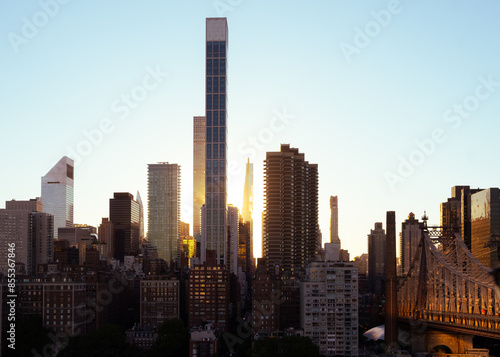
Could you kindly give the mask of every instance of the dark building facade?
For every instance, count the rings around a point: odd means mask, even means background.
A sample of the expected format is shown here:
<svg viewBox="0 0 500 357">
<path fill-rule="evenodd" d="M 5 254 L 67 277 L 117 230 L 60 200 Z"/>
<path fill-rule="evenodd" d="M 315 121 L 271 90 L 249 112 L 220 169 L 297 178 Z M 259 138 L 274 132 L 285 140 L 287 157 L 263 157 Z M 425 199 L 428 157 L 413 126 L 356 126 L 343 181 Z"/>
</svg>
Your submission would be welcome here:
<svg viewBox="0 0 500 357">
<path fill-rule="evenodd" d="M 239 220 L 238 241 L 238 267 L 241 267 L 243 271 L 249 274 L 253 274 L 253 252 L 251 230 L 251 221 L 246 221 L 244 222 L 241 216 Z"/>
<path fill-rule="evenodd" d="M 148 329 L 157 328 L 165 319 L 176 319 L 180 317 L 179 305 L 180 301 L 180 297 L 179 280 L 173 279 L 163 279 L 154 278 L 150 279 L 141 280 L 140 305 L 140 326 Z"/>
<path fill-rule="evenodd" d="M 385 229 L 384 231 L 382 222 L 377 222 L 368 236 L 368 286 L 369 292 L 376 294 L 384 294 L 385 290 L 385 260 L 386 238 Z"/>
<path fill-rule="evenodd" d="M 320 245 L 320 239 L 318 221 L 318 166 L 305 161 L 305 156 L 295 148 L 290 148 L 289 144 L 282 144 L 280 152 L 267 152 L 264 164 L 265 189 L 264 198 L 265 207 L 263 214 L 263 257 L 266 258 L 268 270 L 280 269 L 282 275 L 294 275 L 305 271 L 306 264 L 314 259 Z"/>
<path fill-rule="evenodd" d="M 134 199 L 133 195 L 129 193 L 114 193 L 114 198 L 110 199 L 110 204 L 109 209 L 110 217 L 109 221 L 113 224 L 113 257 L 123 262 L 125 255 L 136 255 L 139 249 L 139 232 L 140 228 L 139 213 L 139 204 Z"/>
<path fill-rule="evenodd" d="M 16 287 L 18 308 L 17 313 L 20 318 L 30 315 L 37 315 L 42 316 L 44 326 L 55 333 L 64 332 L 70 335 L 75 334 L 84 334 L 86 331 L 86 286 L 85 282 L 72 279 L 71 277 L 63 275 L 55 275 L 50 278 L 42 279 L 37 277 L 25 278 L 21 281 L 17 282 Z"/>
<path fill-rule="evenodd" d="M 273 274 L 268 273 L 264 259 L 259 259 L 259 265 L 256 270 L 252 285 L 252 329 L 254 334 L 257 333 L 262 336 L 268 335 L 273 331 L 278 330 L 280 325 L 280 280 L 276 278 Z"/>
</svg>

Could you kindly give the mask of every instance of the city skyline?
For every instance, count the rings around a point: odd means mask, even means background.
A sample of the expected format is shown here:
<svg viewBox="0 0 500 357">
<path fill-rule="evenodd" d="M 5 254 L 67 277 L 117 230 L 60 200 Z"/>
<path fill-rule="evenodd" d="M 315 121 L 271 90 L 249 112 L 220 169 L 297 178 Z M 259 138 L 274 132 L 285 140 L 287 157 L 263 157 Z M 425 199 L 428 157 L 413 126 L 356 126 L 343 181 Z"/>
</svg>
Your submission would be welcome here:
<svg viewBox="0 0 500 357">
<path fill-rule="evenodd" d="M 182 4 L 120 5 L 120 13 L 114 3 L 99 5 L 100 14 L 94 12 L 97 3 L 60 5 L 58 13 L 32 37 L 15 47 L 6 35 L 0 45 L 3 55 L 0 73 L 11 86 L 4 90 L 5 105 L 1 110 L 2 117 L 9 118 L 1 146 L 4 152 L 21 141 L 29 143 L 2 159 L 3 169 L 15 173 L 4 176 L 0 201 L 30 199 L 41 195 L 38 179 L 60 159 L 84 141 L 92 143 L 87 154 L 75 158 L 75 222 L 96 225 L 107 215 L 108 198 L 115 192 L 146 192 L 147 164 L 160 161 L 178 162 L 184 168 L 181 219 L 191 223 L 192 116 L 203 115 L 204 29 L 205 17 L 227 16 L 231 34 L 229 55 L 228 117 L 231 123 L 228 136 L 228 163 L 236 167 L 228 177 L 228 202 L 241 209 L 246 159 L 254 163 L 254 243 L 256 256 L 261 256 L 261 221 L 263 186 L 263 160 L 267 151 L 277 151 L 282 142 L 298 148 L 319 166 L 320 226 L 326 242 L 330 216 L 328 200 L 332 194 L 340 198 L 339 225 L 342 247 L 349 250 L 352 257 L 367 251 L 366 234 L 375 222 L 383 221 L 385 210 L 395 210 L 398 224 L 413 211 L 418 219 L 426 209 L 432 224 L 440 224 L 439 204 L 447 199 L 451 186 L 497 187 L 498 169 L 488 164 L 484 151 L 494 154 L 495 130 L 495 124 L 500 98 L 497 90 L 500 73 L 494 71 L 500 55 L 495 39 L 499 26 L 493 16 L 499 5 L 492 2 L 478 4 L 470 2 L 433 4 L 431 18 L 425 2 L 401 2 L 397 11 L 389 12 L 376 35 L 366 36 L 368 25 L 389 11 L 387 1 L 364 4 L 318 4 L 244 2 L 220 15 L 210 1 L 198 8 Z M 22 35 L 23 17 L 31 21 L 41 7 L 36 4 L 2 4 L 0 32 Z M 129 106 L 121 98 L 147 82 L 146 98 Z M 123 37 L 102 30 L 103 26 L 123 31 Z M 93 20 L 94 28 L 80 35 L 81 27 Z M 257 15 L 259 20 L 258 36 L 250 35 Z M 308 54 L 296 53 L 298 43 L 308 46 Z M 386 179 L 387 172 L 393 174 L 394 193 Z M 443 163 L 459 168 L 466 166 L 467 170 L 445 170 Z M 346 57 L 344 42 L 356 50 Z M 33 152 L 42 146 L 43 151 L 34 161 Z M 364 47 L 355 47 L 363 37 L 367 38 Z M 136 19 L 133 26 L 120 16 Z M 428 20 L 425 29 L 421 24 L 424 17 Z"/>
</svg>

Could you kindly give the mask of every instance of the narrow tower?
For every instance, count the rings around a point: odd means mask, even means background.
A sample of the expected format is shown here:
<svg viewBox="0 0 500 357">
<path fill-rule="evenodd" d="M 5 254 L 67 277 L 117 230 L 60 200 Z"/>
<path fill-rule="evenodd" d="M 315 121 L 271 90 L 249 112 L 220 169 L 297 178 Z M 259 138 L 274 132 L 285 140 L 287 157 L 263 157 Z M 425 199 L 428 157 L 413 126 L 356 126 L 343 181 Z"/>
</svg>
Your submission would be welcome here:
<svg viewBox="0 0 500 357">
<path fill-rule="evenodd" d="M 340 260 L 340 256 L 341 242 L 338 233 L 338 196 L 331 196 L 330 199 L 331 217 L 330 232 L 331 252 L 333 260 L 336 261 Z"/>
<path fill-rule="evenodd" d="M 139 191 L 137 191 L 136 200 L 139 206 L 139 242 L 141 245 L 145 237 L 144 222 L 144 208 L 142 200 Z"/>
<path fill-rule="evenodd" d="M 226 173 L 227 161 L 226 157 L 227 147 L 226 105 L 227 101 L 226 91 L 227 85 L 226 71 L 227 65 L 228 30 L 226 18 L 206 18 L 206 79 L 205 83 L 206 91 L 206 139 L 205 162 L 205 194 L 204 217 L 202 224 L 201 260 L 203 264 L 206 260 L 206 251 L 211 250 L 215 251 L 216 264 L 224 265 L 229 268 L 229 258 L 226 254 L 227 250 L 227 189 L 227 177 Z"/>
<path fill-rule="evenodd" d="M 397 338 L 398 333 L 397 324 L 397 318 L 398 314 L 397 305 L 397 283 L 396 260 L 396 234 L 395 211 L 388 211 L 386 218 L 386 226 L 387 230 L 386 241 L 386 264 L 385 268 L 386 282 L 385 328 L 385 334 L 386 352 L 389 353 L 397 350 L 398 341 Z"/>
<path fill-rule="evenodd" d="M 246 166 L 246 172 L 244 185 L 243 204 L 241 216 L 242 216 L 242 229 L 240 233 L 242 234 L 241 238 L 244 239 L 246 268 L 245 269 L 249 274 L 254 271 L 253 240 L 253 165 L 248 158 Z"/>
<path fill-rule="evenodd" d="M 193 118 L 193 236 L 196 240 L 198 248 L 201 240 L 201 208 L 205 201 L 205 154 L 206 122 L 204 116 L 198 116 Z"/>
</svg>

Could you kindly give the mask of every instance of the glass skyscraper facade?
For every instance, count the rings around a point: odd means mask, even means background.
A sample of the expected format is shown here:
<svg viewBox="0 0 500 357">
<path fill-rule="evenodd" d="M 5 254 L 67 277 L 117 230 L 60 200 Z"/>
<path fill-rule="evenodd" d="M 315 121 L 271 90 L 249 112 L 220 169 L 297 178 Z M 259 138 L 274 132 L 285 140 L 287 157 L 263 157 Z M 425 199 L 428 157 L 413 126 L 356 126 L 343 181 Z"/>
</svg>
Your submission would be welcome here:
<svg viewBox="0 0 500 357">
<path fill-rule="evenodd" d="M 226 107 L 227 99 L 226 93 L 227 83 L 226 71 L 227 65 L 228 30 L 226 18 L 206 18 L 206 109 L 205 113 L 206 123 L 205 180 L 205 206 L 202 227 L 202 234 L 201 257 L 203 263 L 206 259 L 206 250 L 215 250 L 217 264 L 228 265 L 230 259 L 226 256 L 227 248 L 227 226 L 226 222 L 227 218 L 226 210 L 227 200 L 226 187 L 227 183 L 226 168 L 227 161 L 226 157 L 227 145 Z"/>
<path fill-rule="evenodd" d="M 193 235 L 198 244 L 201 240 L 201 208 L 205 201 L 205 154 L 206 144 L 205 140 L 206 134 L 206 124 L 205 117 L 201 116 L 193 117 Z"/>
<path fill-rule="evenodd" d="M 54 238 L 58 239 L 58 228 L 73 227 L 74 205 L 74 161 L 65 155 L 46 175 L 42 177 L 42 181 L 41 198 L 43 206 L 43 211 L 54 216 Z"/>
<path fill-rule="evenodd" d="M 180 194 L 181 190 L 181 168 L 179 164 L 160 163 L 148 165 L 148 241 L 157 247 L 158 257 L 163 259 L 169 264 L 174 263 L 178 266 L 180 263 L 180 253 L 181 245 L 179 232 L 180 228 L 180 206 L 181 198 Z"/>
<path fill-rule="evenodd" d="M 471 240 L 472 252 L 481 263 L 490 268 L 500 261 L 500 243 L 500 188 L 488 188 L 475 193 L 471 195 Z"/>
</svg>

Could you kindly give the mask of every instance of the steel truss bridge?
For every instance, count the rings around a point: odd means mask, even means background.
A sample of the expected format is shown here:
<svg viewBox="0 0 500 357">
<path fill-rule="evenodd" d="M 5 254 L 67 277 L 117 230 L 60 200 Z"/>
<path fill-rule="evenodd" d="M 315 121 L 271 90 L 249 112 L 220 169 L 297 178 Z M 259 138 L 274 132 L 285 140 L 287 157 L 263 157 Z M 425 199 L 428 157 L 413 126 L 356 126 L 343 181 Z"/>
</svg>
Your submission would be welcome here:
<svg viewBox="0 0 500 357">
<path fill-rule="evenodd" d="M 398 288 L 398 306 L 399 320 L 413 322 L 417 321 L 430 327 L 468 334 L 500 339 L 500 298 L 496 294 L 493 276 L 489 273 L 489 269 L 479 262 L 470 252 L 459 234 L 442 227 L 425 227 L 422 231 L 422 237 L 407 275 L 399 279 Z"/>
</svg>

